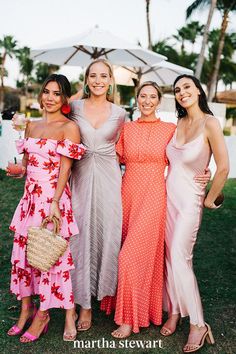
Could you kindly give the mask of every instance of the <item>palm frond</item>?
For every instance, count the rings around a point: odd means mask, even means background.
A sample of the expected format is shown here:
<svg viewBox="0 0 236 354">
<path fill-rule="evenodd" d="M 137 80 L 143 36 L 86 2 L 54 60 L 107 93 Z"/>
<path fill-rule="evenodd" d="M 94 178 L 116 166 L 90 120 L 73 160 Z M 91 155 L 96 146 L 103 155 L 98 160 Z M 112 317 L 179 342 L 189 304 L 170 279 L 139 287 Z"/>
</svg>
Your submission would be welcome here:
<svg viewBox="0 0 236 354">
<path fill-rule="evenodd" d="M 196 0 L 187 8 L 186 13 L 186 19 L 188 19 L 192 14 L 192 13 L 198 9 L 202 8 L 204 5 L 208 5 L 210 4 L 210 0 Z"/>
</svg>

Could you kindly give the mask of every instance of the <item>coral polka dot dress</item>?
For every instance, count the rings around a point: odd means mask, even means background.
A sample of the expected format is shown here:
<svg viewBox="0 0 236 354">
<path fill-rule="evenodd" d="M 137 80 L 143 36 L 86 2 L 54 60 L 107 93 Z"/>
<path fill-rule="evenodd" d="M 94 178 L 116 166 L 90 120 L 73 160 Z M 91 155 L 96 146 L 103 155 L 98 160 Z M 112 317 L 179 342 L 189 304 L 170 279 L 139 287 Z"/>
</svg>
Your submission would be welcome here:
<svg viewBox="0 0 236 354">
<path fill-rule="evenodd" d="M 123 226 L 122 233 L 123 245 L 119 257 L 118 283 L 115 316 L 115 321 L 118 325 L 125 324 L 132 325 L 134 333 L 139 332 L 139 327 L 148 327 L 151 321 L 157 325 L 161 324 L 162 318 L 163 265 L 164 259 L 164 237 L 166 214 L 166 192 L 164 174 L 165 169 L 168 163 L 166 156 L 166 147 L 172 136 L 176 125 L 157 120 L 147 122 L 139 120 L 125 124 L 117 145 L 117 151 L 121 162 L 125 164 L 126 168 L 122 183 Z M 107 299 L 106 308 L 102 308 L 107 310 L 110 304 Z"/>
<path fill-rule="evenodd" d="M 17 149 L 19 153 L 28 153 L 27 173 L 24 191 L 24 194 L 19 203 L 14 214 L 10 227 L 11 230 L 15 232 L 11 261 L 12 265 L 11 278 L 11 292 L 15 294 L 19 301 L 24 297 L 36 294 L 40 295 L 40 310 L 46 310 L 50 308 L 57 307 L 68 309 L 74 307 L 70 270 L 74 268 L 73 262 L 70 250 L 69 243 L 65 252 L 58 260 L 54 266 L 50 268 L 48 272 L 41 272 L 28 264 L 26 254 L 27 235 L 29 226 L 39 226 L 44 218 L 49 215 L 49 211 L 56 187 L 59 173 L 61 156 L 63 155 L 73 159 L 80 159 L 86 150 L 82 144 L 76 144 L 67 139 L 60 141 L 49 139 L 26 138 L 17 141 Z M 67 184 L 61 197 L 59 204 L 62 222 L 61 221 L 60 235 L 68 241 L 70 236 L 78 233 L 78 228 L 73 215 L 69 185 Z M 48 228 L 53 228 L 51 222 Z"/>
</svg>

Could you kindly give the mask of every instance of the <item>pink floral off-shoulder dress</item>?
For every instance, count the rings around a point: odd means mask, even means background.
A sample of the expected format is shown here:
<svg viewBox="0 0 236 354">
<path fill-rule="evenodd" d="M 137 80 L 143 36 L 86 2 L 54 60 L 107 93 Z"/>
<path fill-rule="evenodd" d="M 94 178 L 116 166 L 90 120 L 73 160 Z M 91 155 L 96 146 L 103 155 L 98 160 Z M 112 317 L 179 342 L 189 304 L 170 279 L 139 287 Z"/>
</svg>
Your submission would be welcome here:
<svg viewBox="0 0 236 354">
<path fill-rule="evenodd" d="M 16 141 L 18 153 L 28 152 L 27 174 L 25 183 L 24 194 L 17 207 L 10 226 L 10 229 L 15 232 L 11 261 L 12 265 L 10 291 L 16 295 L 18 300 L 24 297 L 36 294 L 40 295 L 40 310 L 46 310 L 50 308 L 62 308 L 69 309 L 74 306 L 70 270 L 74 268 L 73 262 L 70 250 L 69 243 L 67 249 L 63 255 L 48 272 L 42 272 L 30 266 L 27 262 L 26 253 L 27 231 L 30 226 L 39 226 L 44 218 L 49 214 L 50 206 L 56 189 L 60 166 L 61 155 L 80 160 L 85 151 L 84 145 L 73 143 L 67 139 L 60 141 L 51 139 L 29 138 Z M 62 219 L 60 235 L 69 241 L 70 236 L 78 234 L 78 228 L 73 215 L 69 185 L 67 184 L 60 199 L 59 205 Z M 52 229 L 52 224 L 49 224 L 47 228 Z"/>
</svg>

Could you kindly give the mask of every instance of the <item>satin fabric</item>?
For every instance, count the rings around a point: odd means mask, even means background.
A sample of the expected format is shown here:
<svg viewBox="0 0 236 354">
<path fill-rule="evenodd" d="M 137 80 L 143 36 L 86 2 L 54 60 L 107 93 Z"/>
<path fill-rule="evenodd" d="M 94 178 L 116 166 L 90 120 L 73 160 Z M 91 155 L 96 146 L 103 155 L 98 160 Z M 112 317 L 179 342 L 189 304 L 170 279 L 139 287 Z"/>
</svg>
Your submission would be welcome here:
<svg viewBox="0 0 236 354">
<path fill-rule="evenodd" d="M 204 169 L 208 166 L 210 159 L 211 153 L 209 145 L 204 139 L 203 131 L 197 138 L 179 147 L 176 139 L 177 129 L 167 148 L 167 156 L 170 162 L 166 184 L 167 190 L 167 214 L 165 244 L 166 255 L 165 258 L 165 278 L 164 309 L 171 314 L 181 314 L 181 317 L 190 316 L 190 323 L 199 326 L 205 326 L 202 307 L 198 286 L 192 265 L 193 251 L 201 221 L 205 192 L 205 188 L 201 186 L 194 181 L 194 176 L 204 173 Z"/>
</svg>

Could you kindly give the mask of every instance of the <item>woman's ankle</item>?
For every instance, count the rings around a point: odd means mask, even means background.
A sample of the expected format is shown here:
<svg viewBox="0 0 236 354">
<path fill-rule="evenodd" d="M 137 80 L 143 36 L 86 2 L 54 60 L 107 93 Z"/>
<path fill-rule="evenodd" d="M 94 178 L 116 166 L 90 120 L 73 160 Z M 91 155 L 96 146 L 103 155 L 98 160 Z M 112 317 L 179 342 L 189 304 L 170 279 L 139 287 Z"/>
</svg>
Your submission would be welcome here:
<svg viewBox="0 0 236 354">
<path fill-rule="evenodd" d="M 180 314 L 168 314 L 168 319 L 166 320 L 176 321 L 177 322 L 180 318 Z"/>
</svg>

